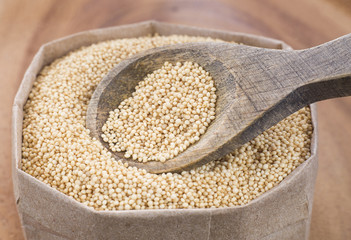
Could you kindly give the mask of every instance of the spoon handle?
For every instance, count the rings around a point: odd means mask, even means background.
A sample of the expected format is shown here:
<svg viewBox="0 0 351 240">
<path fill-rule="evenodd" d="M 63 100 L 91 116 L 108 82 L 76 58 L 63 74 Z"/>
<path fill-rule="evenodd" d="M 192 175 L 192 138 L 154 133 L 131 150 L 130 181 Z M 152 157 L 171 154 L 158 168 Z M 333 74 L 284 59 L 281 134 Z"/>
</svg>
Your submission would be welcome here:
<svg viewBox="0 0 351 240">
<path fill-rule="evenodd" d="M 310 49 L 295 51 L 297 59 L 293 66 L 295 71 L 300 74 L 300 78 L 302 81 L 298 86 L 294 93 L 299 95 L 301 101 L 306 105 L 318 101 L 331 98 L 342 97 L 351 95 L 351 34 L 350 34 Z"/>
<path fill-rule="evenodd" d="M 347 96 L 351 96 L 351 34 L 349 34 L 329 42 L 309 49 L 290 51 L 264 49 L 245 47 L 228 49 L 225 61 L 228 61 L 231 68 L 237 75 L 238 80 L 236 83 L 243 93 L 242 98 L 249 95 L 248 102 L 242 109 L 236 106 L 232 111 L 241 118 L 250 119 L 255 119 L 258 115 L 263 114 L 261 119 L 269 118 L 260 128 L 262 131 L 303 107 L 315 102 L 327 99 Z M 234 71 L 241 67 L 243 71 Z M 246 100 L 239 99 L 242 103 Z M 237 98 L 238 94 L 233 97 Z"/>
</svg>

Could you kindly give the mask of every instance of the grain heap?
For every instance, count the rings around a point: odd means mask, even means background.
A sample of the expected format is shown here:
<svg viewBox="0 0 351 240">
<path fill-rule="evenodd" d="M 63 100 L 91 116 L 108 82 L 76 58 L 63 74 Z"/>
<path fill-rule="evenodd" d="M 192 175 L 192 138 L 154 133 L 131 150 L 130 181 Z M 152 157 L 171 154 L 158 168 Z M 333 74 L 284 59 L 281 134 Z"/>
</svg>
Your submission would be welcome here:
<svg viewBox="0 0 351 240">
<path fill-rule="evenodd" d="M 216 90 L 211 75 L 196 63 L 186 62 L 184 64 L 177 62 L 174 66 L 170 63 L 166 62 L 162 67 L 150 74 L 136 86 L 136 90 L 131 97 L 121 102 L 118 108 L 109 113 L 109 117 L 102 129 L 103 132 L 102 137 L 104 141 L 109 143 L 110 149 L 115 152 L 126 151 L 124 156 L 128 158 L 132 156 L 133 159 L 142 162 L 153 161 L 159 161 L 163 162 L 176 156 L 183 151 L 190 145 L 199 140 L 200 135 L 204 133 L 210 123 L 215 117 Z"/>
<path fill-rule="evenodd" d="M 22 170 L 59 191 L 96 210 L 187 208 L 203 208 L 233 206 L 246 204 L 278 184 L 293 170 L 310 156 L 310 142 L 312 131 L 311 118 L 309 108 L 305 108 L 290 116 L 237 150 L 222 159 L 181 174 L 165 174 L 157 175 L 148 173 L 144 170 L 130 167 L 119 161 L 115 161 L 99 141 L 90 137 L 85 125 L 87 105 L 96 86 L 113 66 L 123 59 L 140 51 L 168 44 L 201 41 L 214 41 L 210 39 L 182 36 L 155 36 L 102 42 L 88 47 L 83 47 L 57 60 L 42 70 L 34 84 L 24 109 L 22 157 Z"/>
</svg>

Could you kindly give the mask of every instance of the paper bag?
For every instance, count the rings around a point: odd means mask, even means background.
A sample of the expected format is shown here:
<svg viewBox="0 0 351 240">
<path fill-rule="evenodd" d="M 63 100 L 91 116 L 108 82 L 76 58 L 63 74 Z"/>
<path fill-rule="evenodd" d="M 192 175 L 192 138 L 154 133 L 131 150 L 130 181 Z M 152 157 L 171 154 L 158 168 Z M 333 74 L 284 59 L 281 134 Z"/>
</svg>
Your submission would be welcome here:
<svg viewBox="0 0 351 240">
<path fill-rule="evenodd" d="M 161 35 L 182 34 L 197 36 L 207 36 L 254 46 L 279 49 L 292 49 L 281 41 L 246 34 L 212 30 L 149 21 L 135 24 L 88 31 L 76 34 L 47 43 L 40 48 L 26 72 L 15 99 L 13 107 L 13 128 L 12 132 L 13 160 L 13 177 L 15 198 L 22 225 L 27 239 L 43 239 L 47 240 L 64 239 L 153 239 L 178 239 L 183 240 L 194 239 L 198 240 L 209 239 L 294 239 L 299 240 L 308 238 L 312 209 L 313 193 L 317 170 L 317 140 L 315 107 L 311 106 L 314 130 L 311 148 L 311 157 L 297 168 L 277 186 L 262 195 L 248 204 L 243 206 L 212 209 L 184 209 L 150 210 L 96 211 L 91 209 L 43 183 L 21 170 L 21 155 L 23 108 L 37 75 L 43 67 L 58 58 L 82 46 L 106 40 L 142 36 L 157 33 Z"/>
</svg>

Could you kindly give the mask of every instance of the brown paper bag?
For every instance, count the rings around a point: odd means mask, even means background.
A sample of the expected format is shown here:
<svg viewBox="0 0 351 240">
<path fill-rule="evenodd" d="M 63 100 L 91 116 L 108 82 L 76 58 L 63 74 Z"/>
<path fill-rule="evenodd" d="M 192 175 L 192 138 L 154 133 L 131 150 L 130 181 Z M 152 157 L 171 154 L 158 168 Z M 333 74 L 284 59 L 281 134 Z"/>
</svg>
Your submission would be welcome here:
<svg viewBox="0 0 351 240">
<path fill-rule="evenodd" d="M 74 200 L 34 178 L 21 170 L 21 152 L 23 108 L 35 79 L 42 67 L 73 50 L 83 46 L 105 40 L 141 36 L 157 33 L 161 35 L 180 34 L 199 36 L 208 36 L 255 46 L 279 49 L 292 49 L 282 41 L 240 33 L 234 33 L 148 21 L 135 24 L 88 31 L 76 34 L 47 43 L 40 48 L 26 72 L 15 98 L 13 108 L 13 128 L 12 132 L 13 160 L 13 177 L 15 197 L 22 225 L 27 239 L 43 239 L 47 240 L 64 239 L 208 239 L 308 239 L 312 207 L 314 186 L 317 170 L 317 149 L 316 110 L 312 105 L 312 114 L 314 130 L 311 148 L 311 157 L 297 168 L 284 180 L 280 184 L 251 202 L 244 206 L 213 209 L 126 210 L 122 211 L 95 211 Z"/>
</svg>

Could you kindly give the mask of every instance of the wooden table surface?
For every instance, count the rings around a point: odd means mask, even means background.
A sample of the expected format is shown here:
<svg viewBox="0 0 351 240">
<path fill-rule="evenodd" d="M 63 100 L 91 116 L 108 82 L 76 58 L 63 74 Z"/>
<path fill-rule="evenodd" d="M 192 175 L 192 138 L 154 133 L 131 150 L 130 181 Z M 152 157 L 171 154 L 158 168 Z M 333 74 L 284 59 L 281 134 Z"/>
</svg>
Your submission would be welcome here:
<svg viewBox="0 0 351 240">
<path fill-rule="evenodd" d="M 13 99 L 25 71 L 36 51 L 45 42 L 83 30 L 124 24 L 153 19 L 167 22 L 244 32 L 280 39 L 297 49 L 312 47 L 351 32 L 351 0 L 343 0 L 231 0 L 214 1 L 198 0 L 175 0 L 171 1 L 151 0 L 111 0 L 107 1 L 77 0 L 73 1 L 67 0 L 30 0 L 0 0 L 0 79 L 1 83 L 0 94 L 0 240 L 15 239 L 24 239 L 14 202 L 11 177 L 11 154 L 10 150 L 11 110 Z M 351 110 L 351 97 L 318 103 L 319 131 L 319 169 L 315 192 L 310 238 L 314 240 L 330 239 L 351 240 Z"/>
</svg>

